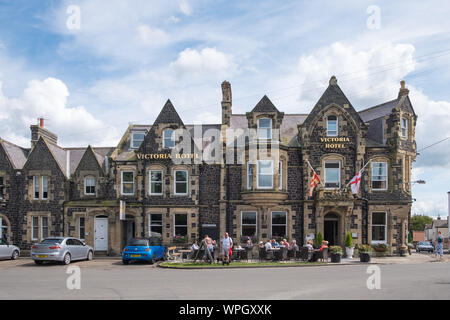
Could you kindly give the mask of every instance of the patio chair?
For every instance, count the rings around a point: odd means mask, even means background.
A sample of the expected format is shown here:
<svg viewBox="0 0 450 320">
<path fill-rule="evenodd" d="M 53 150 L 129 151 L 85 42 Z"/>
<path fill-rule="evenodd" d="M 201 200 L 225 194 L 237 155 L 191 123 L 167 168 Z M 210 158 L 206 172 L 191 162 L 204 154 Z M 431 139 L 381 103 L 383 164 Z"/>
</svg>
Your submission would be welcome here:
<svg viewBox="0 0 450 320">
<path fill-rule="evenodd" d="M 251 261 L 253 258 L 253 246 L 250 247 L 246 247 L 245 249 L 247 262 L 249 261 L 249 257 Z"/>
<path fill-rule="evenodd" d="M 309 250 L 307 247 L 301 247 L 299 251 L 299 258 L 304 261 L 308 261 L 310 259 L 310 255 Z"/>
<path fill-rule="evenodd" d="M 324 248 L 319 254 L 319 259 L 323 260 L 321 261 L 324 262 L 328 262 L 328 248 Z"/>
<path fill-rule="evenodd" d="M 266 259 L 266 252 L 265 248 L 259 248 L 259 261 L 261 262 Z"/>
</svg>

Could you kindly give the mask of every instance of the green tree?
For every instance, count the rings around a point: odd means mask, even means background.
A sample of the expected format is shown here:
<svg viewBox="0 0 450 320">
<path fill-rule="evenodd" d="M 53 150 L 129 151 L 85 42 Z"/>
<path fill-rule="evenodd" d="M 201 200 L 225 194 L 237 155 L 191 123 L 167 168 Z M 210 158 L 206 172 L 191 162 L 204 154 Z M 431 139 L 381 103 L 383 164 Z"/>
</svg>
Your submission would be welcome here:
<svg viewBox="0 0 450 320">
<path fill-rule="evenodd" d="M 346 235 L 345 243 L 345 247 L 349 248 L 353 248 L 353 242 L 352 235 L 349 231 Z"/>
<path fill-rule="evenodd" d="M 320 231 L 317 235 L 315 243 L 316 243 L 316 247 L 318 247 L 322 244 L 323 238 L 322 234 L 321 233 Z"/>
<path fill-rule="evenodd" d="M 430 224 L 434 221 L 433 220 L 431 217 L 424 215 L 412 215 L 410 221 L 410 228 L 408 228 L 412 231 L 424 231 L 425 227 L 426 224 Z"/>
</svg>

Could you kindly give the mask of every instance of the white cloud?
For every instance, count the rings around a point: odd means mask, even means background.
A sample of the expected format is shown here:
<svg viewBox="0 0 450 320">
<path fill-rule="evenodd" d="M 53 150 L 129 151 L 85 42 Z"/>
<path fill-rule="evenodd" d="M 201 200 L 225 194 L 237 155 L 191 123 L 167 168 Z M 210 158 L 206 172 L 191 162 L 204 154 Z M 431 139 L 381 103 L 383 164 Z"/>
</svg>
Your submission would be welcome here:
<svg viewBox="0 0 450 320">
<path fill-rule="evenodd" d="M 184 14 L 188 16 L 192 13 L 192 9 L 190 5 L 187 0 L 181 0 L 179 5 L 180 7 L 180 11 Z"/>
<path fill-rule="evenodd" d="M 200 51 L 194 49 L 188 48 L 179 53 L 177 60 L 171 63 L 171 67 L 175 69 L 178 74 L 182 76 L 187 75 L 189 76 L 194 75 L 201 75 L 205 76 L 209 75 L 213 75 L 220 78 L 229 76 L 236 72 L 237 68 L 231 56 L 220 51 L 215 48 L 205 48 Z"/>
<path fill-rule="evenodd" d="M 153 28 L 147 25 L 140 25 L 137 29 L 137 31 L 138 37 L 142 44 L 150 46 L 158 46 L 168 44 L 170 39 L 169 35 L 162 30 L 157 28 Z"/>
<path fill-rule="evenodd" d="M 1 82 L 0 85 L 0 111 L 2 123 L 0 130 L 0 135 L 4 139 L 28 148 L 30 136 L 29 126 L 36 123 L 38 117 L 45 117 L 47 123 L 46 127 L 59 136 L 62 146 L 84 146 L 88 144 L 97 145 L 116 145 L 118 137 L 114 129 L 110 130 L 101 134 L 84 136 L 80 133 L 97 131 L 105 126 L 102 122 L 98 120 L 82 106 L 72 107 L 67 106 L 67 100 L 69 93 L 67 86 L 60 79 L 48 78 L 42 81 L 38 80 L 30 81 L 23 93 L 19 98 L 7 98 L 1 90 Z"/>
</svg>

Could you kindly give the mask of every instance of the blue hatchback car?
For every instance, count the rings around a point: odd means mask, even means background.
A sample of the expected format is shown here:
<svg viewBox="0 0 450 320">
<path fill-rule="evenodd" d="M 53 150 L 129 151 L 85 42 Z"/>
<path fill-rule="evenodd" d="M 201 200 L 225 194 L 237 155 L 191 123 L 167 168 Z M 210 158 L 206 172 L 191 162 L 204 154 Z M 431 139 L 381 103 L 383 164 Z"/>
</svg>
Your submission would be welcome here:
<svg viewBox="0 0 450 320">
<path fill-rule="evenodd" d="M 166 248 L 162 244 L 161 238 L 157 237 L 150 237 L 149 239 L 143 238 L 132 238 L 124 249 L 122 255 L 122 261 L 124 265 L 129 264 L 130 261 L 143 261 L 150 262 L 153 264 L 158 260 L 162 260 L 166 258 Z"/>
</svg>

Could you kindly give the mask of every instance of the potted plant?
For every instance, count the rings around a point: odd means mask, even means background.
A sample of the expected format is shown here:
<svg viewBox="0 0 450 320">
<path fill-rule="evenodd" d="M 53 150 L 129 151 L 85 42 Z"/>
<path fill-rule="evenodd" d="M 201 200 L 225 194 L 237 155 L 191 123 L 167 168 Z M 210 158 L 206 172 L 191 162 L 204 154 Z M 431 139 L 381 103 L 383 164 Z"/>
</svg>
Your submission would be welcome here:
<svg viewBox="0 0 450 320">
<path fill-rule="evenodd" d="M 372 248 L 375 250 L 373 251 L 380 252 L 386 252 L 387 250 L 387 245 L 385 244 L 380 243 L 380 244 L 373 245 Z"/>
<path fill-rule="evenodd" d="M 353 258 L 354 249 L 353 242 L 352 234 L 349 231 L 346 235 L 345 244 L 346 250 L 346 254 L 347 258 Z"/>
<path fill-rule="evenodd" d="M 343 253 L 343 251 L 341 247 L 339 246 L 331 246 L 330 245 L 329 250 L 331 254 L 331 262 L 334 263 L 340 263 L 341 261 L 341 257 Z"/>
<path fill-rule="evenodd" d="M 177 235 L 173 237 L 173 243 L 180 243 L 180 244 L 188 242 L 187 241 L 187 236 Z"/>
<path fill-rule="evenodd" d="M 405 256 L 408 249 L 408 248 L 404 243 L 400 248 L 400 254 L 401 256 Z"/>
<path fill-rule="evenodd" d="M 362 245 L 363 244 L 357 246 L 359 247 L 357 247 L 359 254 L 360 258 L 360 262 L 370 262 L 370 258 L 371 246 L 367 245 L 368 244 Z"/>
</svg>

